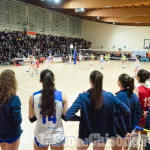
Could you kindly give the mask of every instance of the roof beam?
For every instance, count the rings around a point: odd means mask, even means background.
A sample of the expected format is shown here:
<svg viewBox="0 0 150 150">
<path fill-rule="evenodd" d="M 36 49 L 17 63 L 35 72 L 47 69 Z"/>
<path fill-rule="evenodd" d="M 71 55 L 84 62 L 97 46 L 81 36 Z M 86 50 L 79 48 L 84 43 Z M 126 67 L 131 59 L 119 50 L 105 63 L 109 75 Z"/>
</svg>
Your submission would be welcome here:
<svg viewBox="0 0 150 150">
<path fill-rule="evenodd" d="M 108 17 L 118 17 L 131 16 L 129 17 L 136 16 L 149 16 L 150 14 L 150 7 L 141 7 L 137 8 L 125 8 L 117 9 L 119 8 L 113 9 L 104 9 L 94 10 L 90 11 L 85 14 L 83 14 L 84 16 L 91 16 L 95 17 L 93 16 Z M 82 13 L 80 14 L 81 15 L 82 15 Z"/>
<path fill-rule="evenodd" d="M 65 2 L 64 0 L 64 4 L 61 8 L 69 9 L 82 8 L 90 9 L 91 7 L 91 9 L 94 8 L 104 8 L 106 6 L 116 7 L 119 6 L 125 6 L 137 4 L 146 4 L 150 3 L 150 1 L 148 0 L 110 0 L 112 1 L 108 0 L 66 0 Z M 55 6 L 58 8 L 61 6 Z"/>
<path fill-rule="evenodd" d="M 123 18 L 101 18 L 100 21 L 104 22 L 108 22 L 123 23 L 150 23 L 150 17 L 148 16 L 143 16 L 141 17 L 137 17 Z"/>
</svg>

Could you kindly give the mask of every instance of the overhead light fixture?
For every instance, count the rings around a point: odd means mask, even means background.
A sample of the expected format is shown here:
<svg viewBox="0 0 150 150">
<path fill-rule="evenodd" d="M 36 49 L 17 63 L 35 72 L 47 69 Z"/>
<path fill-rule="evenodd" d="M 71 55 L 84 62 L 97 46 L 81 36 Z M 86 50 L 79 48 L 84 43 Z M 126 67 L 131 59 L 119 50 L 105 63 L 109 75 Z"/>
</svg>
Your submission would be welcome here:
<svg viewBox="0 0 150 150">
<path fill-rule="evenodd" d="M 57 3 L 61 1 L 59 0 L 55 0 L 56 3 L 57 1 Z"/>
<path fill-rule="evenodd" d="M 76 8 L 75 11 L 77 13 L 81 13 L 85 12 L 85 9 L 83 8 Z"/>
<path fill-rule="evenodd" d="M 113 25 L 115 25 L 115 22 L 113 22 Z"/>
<path fill-rule="evenodd" d="M 103 6 L 106 8 L 111 8 L 113 6 Z"/>
</svg>

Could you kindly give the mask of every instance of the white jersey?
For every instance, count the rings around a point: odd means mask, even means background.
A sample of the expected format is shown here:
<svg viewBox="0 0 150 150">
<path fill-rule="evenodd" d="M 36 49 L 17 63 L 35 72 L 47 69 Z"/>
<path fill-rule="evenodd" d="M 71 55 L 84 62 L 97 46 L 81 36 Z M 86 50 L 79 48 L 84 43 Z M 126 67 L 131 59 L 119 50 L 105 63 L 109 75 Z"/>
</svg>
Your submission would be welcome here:
<svg viewBox="0 0 150 150">
<path fill-rule="evenodd" d="M 50 55 L 47 59 L 49 59 L 47 60 L 51 62 L 52 61 L 52 57 Z"/>
<path fill-rule="evenodd" d="M 137 58 L 136 61 L 136 68 L 140 68 L 140 62 Z"/>
<path fill-rule="evenodd" d="M 79 55 L 79 61 L 82 61 L 82 55 Z"/>
<path fill-rule="evenodd" d="M 63 141 L 65 137 L 64 132 L 64 130 L 61 117 L 62 117 L 63 109 L 62 96 L 62 92 L 56 90 L 55 93 L 56 111 L 56 115 L 55 115 L 51 117 L 42 117 L 40 114 L 41 108 L 40 110 L 41 101 L 42 91 L 36 92 L 33 95 L 33 107 L 34 113 L 37 119 L 37 124 L 34 133 L 35 137 L 38 142 L 39 143 L 43 145 L 53 144 L 57 144 Z"/>
<path fill-rule="evenodd" d="M 32 56 L 31 63 L 31 64 L 35 64 L 35 60 L 34 56 Z"/>
<path fill-rule="evenodd" d="M 103 56 L 100 56 L 101 63 L 102 62 L 104 62 Z"/>
</svg>

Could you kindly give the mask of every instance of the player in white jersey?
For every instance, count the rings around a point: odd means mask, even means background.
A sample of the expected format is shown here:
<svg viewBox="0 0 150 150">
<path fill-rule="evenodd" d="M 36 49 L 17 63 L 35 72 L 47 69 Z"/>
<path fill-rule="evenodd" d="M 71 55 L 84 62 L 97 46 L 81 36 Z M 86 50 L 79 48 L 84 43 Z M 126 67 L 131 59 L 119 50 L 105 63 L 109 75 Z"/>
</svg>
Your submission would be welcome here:
<svg viewBox="0 0 150 150">
<path fill-rule="evenodd" d="M 50 52 L 49 55 L 46 60 L 48 70 L 49 69 L 51 68 L 52 60 L 52 56 Z"/>
<path fill-rule="evenodd" d="M 102 55 L 100 55 L 101 68 L 102 70 L 105 66 L 104 61 L 104 56 Z"/>
<path fill-rule="evenodd" d="M 79 54 L 79 62 L 80 64 L 82 60 L 83 62 L 81 51 Z"/>
<path fill-rule="evenodd" d="M 29 71 L 25 71 L 27 72 L 31 72 L 31 77 L 34 77 L 34 74 L 36 74 L 36 70 L 37 68 L 36 64 L 35 57 L 31 55 L 30 57 L 31 63 L 30 64 Z"/>
<path fill-rule="evenodd" d="M 37 123 L 34 134 L 34 150 L 47 150 L 50 144 L 51 150 L 55 149 L 59 150 L 63 150 L 64 148 L 63 144 L 64 146 L 65 139 L 64 130 L 62 122 L 62 118 L 65 118 L 65 114 L 68 108 L 68 103 L 66 95 L 62 93 L 63 92 L 55 90 L 54 76 L 53 72 L 47 69 L 46 69 L 41 72 L 40 77 L 40 81 L 43 85 L 43 89 L 37 92 L 33 93 L 29 100 L 29 118 L 31 122 L 35 122 L 37 118 Z"/>
<path fill-rule="evenodd" d="M 134 72 L 136 77 L 138 70 L 139 72 L 140 66 L 139 56 L 135 56 L 136 60 L 136 66 Z"/>
</svg>

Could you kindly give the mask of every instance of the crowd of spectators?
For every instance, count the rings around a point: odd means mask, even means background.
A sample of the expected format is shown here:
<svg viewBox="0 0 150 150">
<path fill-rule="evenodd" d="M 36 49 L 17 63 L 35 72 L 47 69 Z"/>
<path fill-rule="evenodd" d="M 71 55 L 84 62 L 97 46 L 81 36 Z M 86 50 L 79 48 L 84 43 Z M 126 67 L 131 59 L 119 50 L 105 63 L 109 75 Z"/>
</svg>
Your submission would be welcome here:
<svg viewBox="0 0 150 150">
<path fill-rule="evenodd" d="M 43 34 L 39 34 L 37 33 L 35 38 L 30 36 L 28 36 L 26 32 L 18 31 L 4 30 L 6 31 L 0 31 L 0 64 L 6 64 L 13 63 L 14 58 L 23 58 L 23 57 L 27 58 L 29 55 L 34 54 L 34 55 L 39 57 L 39 58 L 43 57 L 47 57 L 50 53 L 55 57 L 64 57 L 64 58 L 69 56 L 74 52 L 70 49 L 70 45 L 73 45 L 74 49 L 78 50 L 77 51 L 77 55 L 79 55 L 79 49 L 90 49 L 91 47 L 91 43 L 84 40 L 85 39 L 62 36 L 47 35 Z M 99 59 L 100 55 L 104 55 L 105 57 L 106 52 L 96 52 L 88 50 L 81 52 L 82 56 L 86 56 L 84 60 L 89 60 L 91 55 L 91 53 L 93 53 L 95 57 L 95 59 Z M 116 52 L 111 52 L 109 56 L 113 59 L 121 58 L 122 57 L 122 53 Z M 129 53 L 125 53 L 126 58 L 131 58 L 131 54 Z"/>
<path fill-rule="evenodd" d="M 77 50 L 82 49 L 89 49 L 91 45 L 91 43 L 79 38 L 75 38 L 62 36 L 58 36 L 41 34 L 37 34 L 35 38 L 28 36 L 26 32 L 18 31 L 4 30 L 6 31 L 0 31 L 0 63 L 3 64 L 9 62 L 13 62 L 13 60 L 15 57 L 19 58 L 26 57 L 27 59 L 28 55 L 33 54 L 36 56 L 43 57 L 47 57 L 49 54 L 51 52 L 53 56 L 57 57 L 58 56 L 65 57 L 69 56 L 71 52 L 70 47 L 71 43 Z"/>
</svg>

